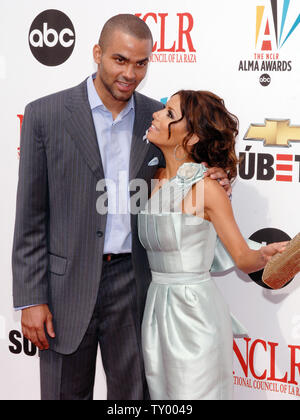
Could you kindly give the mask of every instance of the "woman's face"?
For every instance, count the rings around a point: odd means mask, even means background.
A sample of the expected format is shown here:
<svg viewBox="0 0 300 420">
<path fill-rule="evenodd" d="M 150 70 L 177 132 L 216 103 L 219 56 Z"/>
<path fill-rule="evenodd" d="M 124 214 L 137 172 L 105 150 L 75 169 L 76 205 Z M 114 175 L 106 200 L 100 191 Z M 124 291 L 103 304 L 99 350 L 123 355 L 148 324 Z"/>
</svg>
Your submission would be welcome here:
<svg viewBox="0 0 300 420">
<path fill-rule="evenodd" d="M 179 120 L 182 118 L 180 103 L 180 95 L 175 95 L 168 101 L 166 107 L 162 110 L 158 111 L 153 114 L 153 119 L 152 124 L 148 132 L 148 140 L 159 147 L 168 146 L 174 148 L 177 144 L 181 145 L 183 140 L 188 133 L 186 126 L 186 119 L 184 118 L 180 121 Z M 178 121 L 178 123 L 172 124 L 171 129 L 171 135 L 169 138 L 169 124 Z"/>
</svg>

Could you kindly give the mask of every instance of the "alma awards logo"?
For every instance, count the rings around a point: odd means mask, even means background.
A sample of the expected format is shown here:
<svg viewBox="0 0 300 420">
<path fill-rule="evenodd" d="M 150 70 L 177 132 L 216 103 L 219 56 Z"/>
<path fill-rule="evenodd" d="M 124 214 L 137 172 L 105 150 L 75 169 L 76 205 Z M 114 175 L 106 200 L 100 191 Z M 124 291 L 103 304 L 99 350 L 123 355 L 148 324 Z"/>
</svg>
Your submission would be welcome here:
<svg viewBox="0 0 300 420">
<path fill-rule="evenodd" d="M 300 14 L 297 10 L 299 3 L 294 0 L 263 0 L 261 4 L 256 6 L 256 22 L 254 34 L 254 45 L 255 49 L 252 60 L 240 60 L 238 70 L 245 72 L 259 72 L 264 73 L 259 77 L 259 81 L 262 86 L 269 86 L 272 80 L 269 72 L 291 72 L 293 63 L 290 57 L 282 57 L 282 49 L 295 32 L 300 23 Z M 295 45 L 295 53 L 297 51 Z"/>
</svg>

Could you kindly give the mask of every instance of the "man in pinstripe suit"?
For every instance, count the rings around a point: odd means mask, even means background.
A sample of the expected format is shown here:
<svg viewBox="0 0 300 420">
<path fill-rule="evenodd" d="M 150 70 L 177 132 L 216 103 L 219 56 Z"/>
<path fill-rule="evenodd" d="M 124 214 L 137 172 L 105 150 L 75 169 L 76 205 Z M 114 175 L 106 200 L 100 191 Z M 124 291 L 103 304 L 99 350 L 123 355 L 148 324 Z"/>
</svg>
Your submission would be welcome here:
<svg viewBox="0 0 300 420">
<path fill-rule="evenodd" d="M 97 349 L 100 342 L 103 364 L 107 379 L 108 399 L 144 399 L 145 386 L 139 331 L 145 296 L 150 277 L 146 254 L 138 241 L 136 215 L 101 214 L 96 210 L 98 181 L 105 178 L 118 179 L 118 173 L 127 174 L 128 181 L 138 177 L 150 182 L 161 160 L 161 153 L 153 146 L 143 142 L 143 136 L 151 124 L 153 113 L 163 105 L 134 91 L 145 76 L 153 42 L 150 30 L 143 21 L 132 15 L 119 15 L 108 21 L 103 29 L 99 44 L 94 47 L 94 57 L 98 67 L 98 72 L 76 87 L 35 101 L 26 107 L 21 138 L 21 153 L 13 256 L 14 306 L 22 309 L 22 332 L 42 350 L 40 354 L 42 399 L 92 399 Z M 154 162 L 154 166 L 147 166 L 150 161 Z"/>
<path fill-rule="evenodd" d="M 14 306 L 22 310 L 22 329 L 25 336 L 40 348 L 41 394 L 43 400 L 92 399 L 97 351 L 99 343 L 107 381 L 108 399 L 125 400 L 145 399 L 147 389 L 144 377 L 140 338 L 140 326 L 150 275 L 146 254 L 138 239 L 136 214 L 103 214 L 95 209 L 101 192 L 97 186 L 99 180 L 108 179 L 120 182 L 119 174 L 128 182 L 136 178 L 146 180 L 148 184 L 163 160 L 161 152 L 152 145 L 142 141 L 145 131 L 151 124 L 153 112 L 162 108 L 162 104 L 136 92 L 136 88 L 145 76 L 153 42 L 150 30 L 143 21 L 132 15 L 117 15 L 105 24 L 99 42 L 94 48 L 94 57 L 98 67 L 97 74 L 90 77 L 78 86 L 35 101 L 26 107 L 22 128 L 18 194 L 13 252 Z M 112 199 L 114 191 L 107 185 L 108 203 Z"/>
</svg>

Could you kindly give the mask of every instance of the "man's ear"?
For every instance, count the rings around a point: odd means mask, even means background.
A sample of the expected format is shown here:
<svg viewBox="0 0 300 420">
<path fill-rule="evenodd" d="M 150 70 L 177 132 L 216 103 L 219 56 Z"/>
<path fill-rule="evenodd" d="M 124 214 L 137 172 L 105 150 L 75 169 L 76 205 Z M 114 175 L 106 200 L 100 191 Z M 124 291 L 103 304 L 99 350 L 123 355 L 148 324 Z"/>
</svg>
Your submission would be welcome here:
<svg viewBox="0 0 300 420">
<path fill-rule="evenodd" d="M 99 44 L 96 44 L 93 49 L 93 55 L 95 63 L 99 65 L 101 61 L 102 54 L 102 50 Z"/>
</svg>

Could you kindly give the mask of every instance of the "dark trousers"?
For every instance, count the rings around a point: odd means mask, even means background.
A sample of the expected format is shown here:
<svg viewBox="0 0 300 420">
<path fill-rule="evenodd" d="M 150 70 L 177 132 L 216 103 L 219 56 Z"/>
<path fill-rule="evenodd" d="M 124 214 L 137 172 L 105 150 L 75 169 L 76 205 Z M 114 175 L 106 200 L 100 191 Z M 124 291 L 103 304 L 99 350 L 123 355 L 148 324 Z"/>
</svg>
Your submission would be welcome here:
<svg viewBox="0 0 300 420">
<path fill-rule="evenodd" d="M 97 301 L 91 322 L 80 346 L 74 354 L 68 355 L 62 355 L 50 350 L 41 352 L 40 357 L 41 389 L 41 400 L 92 400 L 93 396 L 97 351 L 100 344 L 103 365 L 107 380 L 107 399 L 112 400 L 142 400 L 146 397 L 147 389 L 144 374 L 139 328 L 137 324 L 136 299 L 136 287 L 131 259 L 130 256 L 103 263 L 103 269 Z"/>
</svg>

